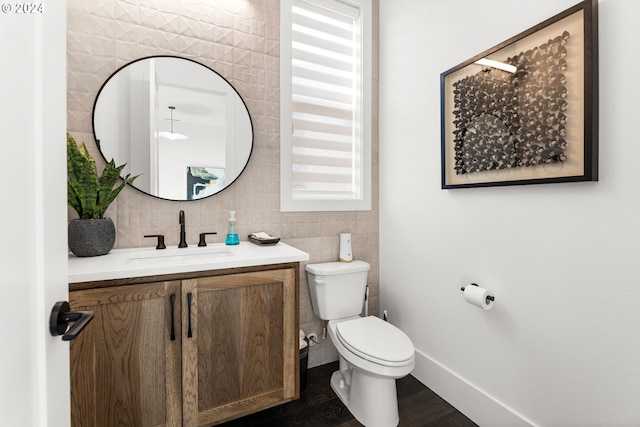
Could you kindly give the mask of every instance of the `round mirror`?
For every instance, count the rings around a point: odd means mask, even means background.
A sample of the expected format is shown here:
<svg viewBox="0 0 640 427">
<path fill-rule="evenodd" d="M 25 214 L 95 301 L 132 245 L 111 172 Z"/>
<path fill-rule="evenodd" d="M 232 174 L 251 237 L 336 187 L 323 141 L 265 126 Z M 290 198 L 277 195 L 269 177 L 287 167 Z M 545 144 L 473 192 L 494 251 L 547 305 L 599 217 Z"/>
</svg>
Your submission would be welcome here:
<svg viewBox="0 0 640 427">
<path fill-rule="evenodd" d="M 117 165 L 126 164 L 123 174 L 140 175 L 133 184 L 135 188 L 155 197 L 172 200 L 196 200 L 215 194 L 230 185 L 242 173 L 248 162 L 253 148 L 253 126 L 245 103 L 232 85 L 212 69 L 192 60 L 169 56 L 155 56 L 136 60 L 120 68 L 108 78 L 98 93 L 93 109 L 93 130 L 98 147 L 106 161 L 113 159 Z"/>
</svg>

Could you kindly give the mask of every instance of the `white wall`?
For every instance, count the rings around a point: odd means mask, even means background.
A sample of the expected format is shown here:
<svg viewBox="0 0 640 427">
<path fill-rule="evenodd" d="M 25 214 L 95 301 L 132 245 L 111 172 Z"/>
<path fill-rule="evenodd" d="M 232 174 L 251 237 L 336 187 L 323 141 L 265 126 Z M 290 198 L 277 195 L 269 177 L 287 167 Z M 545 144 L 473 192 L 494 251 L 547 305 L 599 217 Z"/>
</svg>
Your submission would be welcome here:
<svg viewBox="0 0 640 427">
<path fill-rule="evenodd" d="M 380 0 L 380 308 L 389 310 L 389 319 L 408 333 L 417 349 L 416 376 L 481 425 L 606 426 L 640 425 L 640 308 L 640 225 L 640 140 L 638 136 L 640 79 L 636 76 L 640 66 L 637 42 L 640 38 L 640 3 L 636 0 L 599 0 L 600 100 L 600 182 L 447 190 L 440 190 L 440 147 L 439 74 L 446 70 L 575 4 L 576 0 L 515 1 L 511 0 Z M 460 287 L 474 281 L 493 290 L 497 299 L 493 311 L 485 312 L 464 302 Z"/>
</svg>

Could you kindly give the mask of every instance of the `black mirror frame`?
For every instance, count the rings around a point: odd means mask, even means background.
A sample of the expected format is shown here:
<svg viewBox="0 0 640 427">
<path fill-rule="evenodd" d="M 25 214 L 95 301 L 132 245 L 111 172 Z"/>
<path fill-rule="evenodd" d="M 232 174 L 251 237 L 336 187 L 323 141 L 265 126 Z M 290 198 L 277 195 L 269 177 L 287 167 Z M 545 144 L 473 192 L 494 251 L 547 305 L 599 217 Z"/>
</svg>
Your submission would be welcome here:
<svg viewBox="0 0 640 427">
<path fill-rule="evenodd" d="M 247 160 L 244 166 L 234 179 L 228 183 L 225 187 L 214 193 L 202 198 L 194 199 L 170 199 L 152 194 L 140 189 L 134 185 L 129 185 L 141 193 L 158 199 L 178 202 L 187 201 L 197 201 L 206 199 L 216 195 L 228 188 L 243 174 L 251 159 L 253 152 L 255 136 L 253 121 L 250 111 L 244 99 L 233 85 L 226 78 L 216 71 L 209 67 L 193 59 L 172 55 L 153 55 L 142 57 L 129 62 L 116 69 L 104 82 L 97 93 L 93 104 L 92 113 L 92 132 L 99 152 L 106 163 L 111 160 L 106 158 L 102 150 L 100 142 L 95 131 L 95 111 L 98 100 L 103 90 L 112 78 L 125 68 L 133 64 L 147 59 L 164 58 L 172 58 L 189 61 L 205 68 L 217 75 L 233 89 L 243 104 L 247 112 L 251 129 L 251 146 Z"/>
</svg>

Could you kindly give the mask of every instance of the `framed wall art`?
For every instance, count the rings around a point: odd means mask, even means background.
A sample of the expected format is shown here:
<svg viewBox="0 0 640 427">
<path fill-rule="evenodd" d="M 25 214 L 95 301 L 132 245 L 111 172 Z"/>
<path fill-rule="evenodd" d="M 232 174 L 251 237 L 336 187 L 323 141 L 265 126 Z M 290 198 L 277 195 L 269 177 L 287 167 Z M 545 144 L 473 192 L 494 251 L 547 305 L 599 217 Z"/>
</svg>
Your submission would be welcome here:
<svg viewBox="0 0 640 427">
<path fill-rule="evenodd" d="M 464 62 L 441 74 L 441 105 L 442 189 L 562 182 L 597 181 L 598 173 L 597 25 L 597 0 L 587 0 Z"/>
</svg>

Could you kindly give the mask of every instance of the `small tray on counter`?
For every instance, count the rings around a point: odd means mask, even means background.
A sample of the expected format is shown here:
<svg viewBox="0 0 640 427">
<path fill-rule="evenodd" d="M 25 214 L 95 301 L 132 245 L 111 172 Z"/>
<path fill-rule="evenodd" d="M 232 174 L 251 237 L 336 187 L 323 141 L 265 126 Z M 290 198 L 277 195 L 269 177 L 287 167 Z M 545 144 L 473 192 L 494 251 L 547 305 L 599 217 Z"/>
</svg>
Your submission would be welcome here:
<svg viewBox="0 0 640 427">
<path fill-rule="evenodd" d="M 268 246 L 277 244 L 280 240 L 281 239 L 277 237 L 267 238 L 268 239 L 262 238 L 257 238 L 252 235 L 248 235 L 248 238 L 251 242 L 260 246 Z"/>
</svg>

